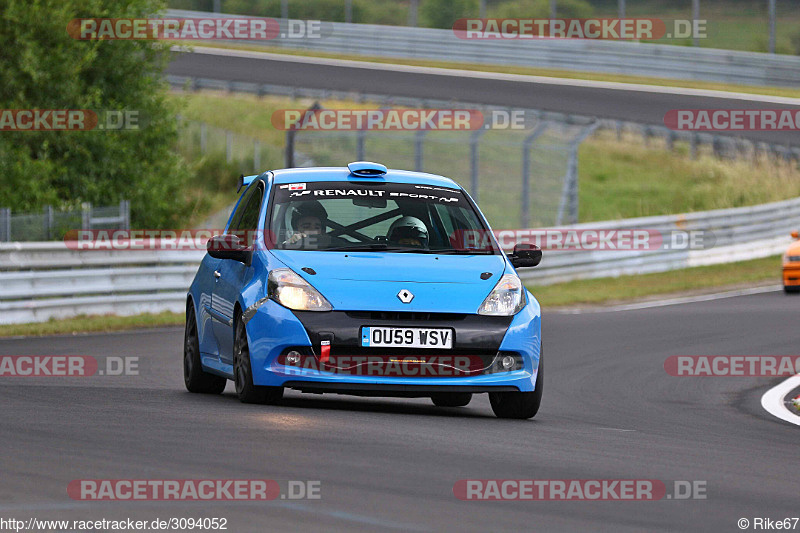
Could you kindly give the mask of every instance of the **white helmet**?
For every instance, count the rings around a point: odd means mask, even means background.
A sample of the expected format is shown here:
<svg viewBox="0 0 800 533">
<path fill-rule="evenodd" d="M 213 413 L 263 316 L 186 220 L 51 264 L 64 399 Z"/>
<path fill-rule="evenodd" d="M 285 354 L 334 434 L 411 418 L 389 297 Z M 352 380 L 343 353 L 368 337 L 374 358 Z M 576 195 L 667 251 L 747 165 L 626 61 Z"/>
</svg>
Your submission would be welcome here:
<svg viewBox="0 0 800 533">
<path fill-rule="evenodd" d="M 387 234 L 387 241 L 396 243 L 405 238 L 417 239 L 424 248 L 428 245 L 428 230 L 424 223 L 416 217 L 404 216 L 392 223 Z"/>
</svg>

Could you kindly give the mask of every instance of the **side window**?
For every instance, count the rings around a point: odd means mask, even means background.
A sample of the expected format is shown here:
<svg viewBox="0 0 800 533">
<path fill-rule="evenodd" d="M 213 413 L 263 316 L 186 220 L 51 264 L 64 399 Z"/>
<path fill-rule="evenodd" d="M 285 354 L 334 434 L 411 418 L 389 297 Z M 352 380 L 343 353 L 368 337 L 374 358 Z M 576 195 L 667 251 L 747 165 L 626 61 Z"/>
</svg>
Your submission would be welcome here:
<svg viewBox="0 0 800 533">
<path fill-rule="evenodd" d="M 249 188 L 243 193 L 242 197 L 238 203 L 235 210 L 230 219 L 230 224 L 228 228 L 228 232 L 232 231 L 236 228 L 238 223 L 242 217 L 242 215 L 247 206 L 249 200 L 252 196 L 256 188 Z"/>
<path fill-rule="evenodd" d="M 261 203 L 263 196 L 263 189 L 260 184 L 251 191 L 247 198 L 243 198 L 242 204 L 235 214 L 231 224 L 230 231 L 241 231 L 256 230 L 260 211 Z"/>
</svg>

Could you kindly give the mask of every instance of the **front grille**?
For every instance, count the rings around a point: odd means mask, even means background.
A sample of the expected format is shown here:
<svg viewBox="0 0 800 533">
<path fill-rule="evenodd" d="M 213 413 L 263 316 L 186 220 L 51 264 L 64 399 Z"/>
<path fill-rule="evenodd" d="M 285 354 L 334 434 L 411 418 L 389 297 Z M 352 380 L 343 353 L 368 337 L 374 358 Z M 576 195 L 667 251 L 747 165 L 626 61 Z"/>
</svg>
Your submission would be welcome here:
<svg viewBox="0 0 800 533">
<path fill-rule="evenodd" d="M 441 313 L 419 312 L 397 312 L 375 311 L 349 311 L 345 314 L 351 318 L 363 320 L 400 321 L 457 321 L 464 320 L 467 314 L 457 313 Z"/>
</svg>

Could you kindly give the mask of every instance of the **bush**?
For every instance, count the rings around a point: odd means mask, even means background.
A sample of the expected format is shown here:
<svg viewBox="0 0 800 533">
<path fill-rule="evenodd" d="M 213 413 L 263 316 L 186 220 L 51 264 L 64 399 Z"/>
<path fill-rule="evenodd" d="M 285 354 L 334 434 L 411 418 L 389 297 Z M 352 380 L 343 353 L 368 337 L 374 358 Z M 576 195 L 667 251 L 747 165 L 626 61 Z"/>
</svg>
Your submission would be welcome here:
<svg viewBox="0 0 800 533">
<path fill-rule="evenodd" d="M 550 18 L 550 4 L 549 0 L 514 0 L 500 3 L 492 9 L 488 9 L 488 16 L 494 18 Z M 557 0 L 557 18 L 591 18 L 594 14 L 594 9 L 590 3 L 584 0 Z"/>
<path fill-rule="evenodd" d="M 421 0 L 419 9 L 421 26 L 450 29 L 456 20 L 460 18 L 476 17 L 479 13 L 479 5 L 478 0 Z"/>
</svg>

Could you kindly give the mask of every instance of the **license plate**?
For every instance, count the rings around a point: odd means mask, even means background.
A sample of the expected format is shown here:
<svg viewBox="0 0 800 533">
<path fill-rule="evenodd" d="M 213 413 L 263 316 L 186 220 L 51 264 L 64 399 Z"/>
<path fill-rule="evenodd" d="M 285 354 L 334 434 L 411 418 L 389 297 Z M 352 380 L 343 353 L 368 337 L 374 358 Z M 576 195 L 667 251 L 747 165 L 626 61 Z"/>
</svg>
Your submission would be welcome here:
<svg viewBox="0 0 800 533">
<path fill-rule="evenodd" d="M 453 344 L 454 330 L 447 328 L 412 328 L 380 327 L 361 327 L 361 346 L 366 347 L 396 347 L 442 349 L 451 349 Z"/>
</svg>

